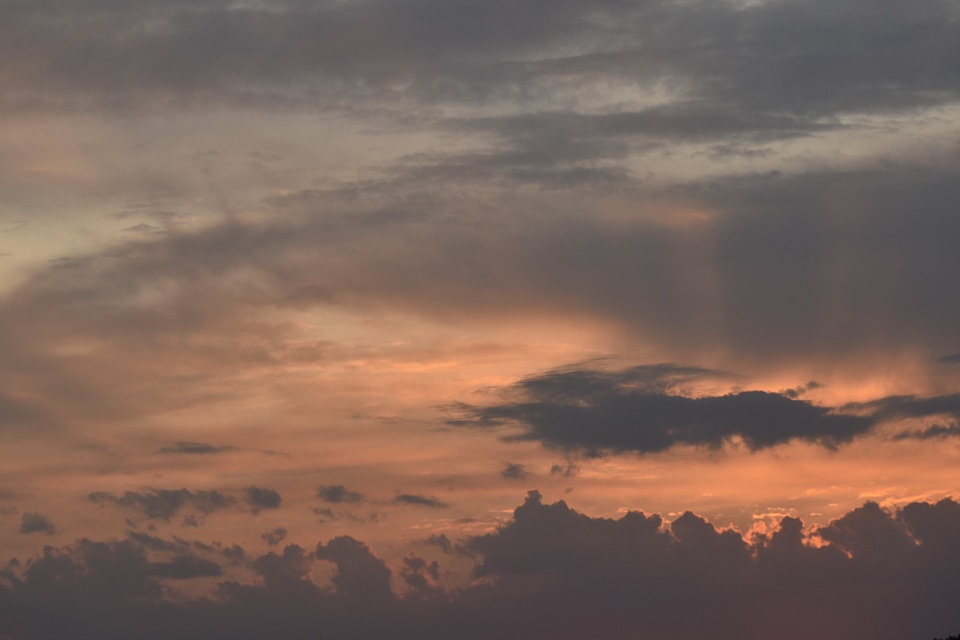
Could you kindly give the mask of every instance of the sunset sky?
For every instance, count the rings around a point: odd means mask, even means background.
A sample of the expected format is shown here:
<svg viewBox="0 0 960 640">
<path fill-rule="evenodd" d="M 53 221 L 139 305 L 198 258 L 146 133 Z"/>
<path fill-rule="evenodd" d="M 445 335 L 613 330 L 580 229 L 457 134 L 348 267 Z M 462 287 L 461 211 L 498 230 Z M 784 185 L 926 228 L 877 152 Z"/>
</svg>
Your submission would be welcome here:
<svg viewBox="0 0 960 640">
<path fill-rule="evenodd" d="M 960 2 L 942 0 L 0 0 L 0 640 L 167 638 L 618 640 L 861 638 L 927 640 L 960 632 L 960 247 Z"/>
</svg>

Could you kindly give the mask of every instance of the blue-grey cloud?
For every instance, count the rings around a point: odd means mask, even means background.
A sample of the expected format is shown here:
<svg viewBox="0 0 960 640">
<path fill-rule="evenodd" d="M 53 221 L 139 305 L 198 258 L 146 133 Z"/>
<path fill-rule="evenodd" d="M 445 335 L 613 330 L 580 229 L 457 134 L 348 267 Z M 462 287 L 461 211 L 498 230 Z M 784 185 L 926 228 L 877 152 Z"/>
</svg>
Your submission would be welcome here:
<svg viewBox="0 0 960 640">
<path fill-rule="evenodd" d="M 704 370 L 666 365 L 653 365 L 611 370 L 570 367 L 526 378 L 506 392 L 517 397 L 503 403 L 486 406 L 459 405 L 453 408 L 462 416 L 451 420 L 450 424 L 480 428 L 520 427 L 505 437 L 511 440 L 534 440 L 556 448 L 581 451 L 592 456 L 613 452 L 656 453 L 680 445 L 693 445 L 717 448 L 737 436 L 753 451 L 799 439 L 834 447 L 870 430 L 878 422 L 876 417 L 840 413 L 787 395 L 760 391 L 741 391 L 722 395 L 690 397 L 674 389 L 687 376 L 705 374 Z"/>
</svg>

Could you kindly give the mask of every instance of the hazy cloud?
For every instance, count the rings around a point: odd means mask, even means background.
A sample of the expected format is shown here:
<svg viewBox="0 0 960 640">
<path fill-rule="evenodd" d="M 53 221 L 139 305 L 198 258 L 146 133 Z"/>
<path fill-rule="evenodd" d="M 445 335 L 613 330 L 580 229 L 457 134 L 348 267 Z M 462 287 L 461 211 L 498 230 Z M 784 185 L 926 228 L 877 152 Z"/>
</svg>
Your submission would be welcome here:
<svg viewBox="0 0 960 640">
<path fill-rule="evenodd" d="M 39 533 L 52 534 L 56 532 L 56 527 L 45 515 L 34 512 L 25 512 L 22 517 L 20 528 L 20 533 L 24 534 Z"/>
<path fill-rule="evenodd" d="M 231 450 L 234 447 L 214 446 L 206 443 L 177 441 L 174 445 L 159 448 L 155 453 L 160 454 L 178 454 L 201 455 L 213 454 Z"/>
<path fill-rule="evenodd" d="M 432 508 L 443 509 L 448 508 L 447 504 L 434 497 L 420 494 L 400 494 L 394 498 L 394 502 L 398 504 L 405 505 L 420 506 Z"/>
<path fill-rule="evenodd" d="M 272 530 L 265 532 L 261 535 L 261 539 L 269 546 L 275 546 L 287 538 L 287 529 L 279 527 Z"/>
<path fill-rule="evenodd" d="M 128 491 L 119 496 L 105 492 L 91 492 L 87 498 L 94 503 L 107 503 L 140 511 L 147 519 L 160 519 L 168 521 L 182 509 L 189 507 L 205 514 L 230 507 L 236 503 L 236 498 L 216 490 L 191 491 L 184 488 L 178 490 L 150 489 L 140 492 Z"/>
<path fill-rule="evenodd" d="M 343 485 L 321 485 L 317 491 L 317 496 L 327 503 L 356 503 L 363 502 L 365 499 L 363 495 L 357 492 L 347 490 Z"/>
<path fill-rule="evenodd" d="M 507 462 L 500 475 L 505 479 L 516 480 L 525 480 L 528 474 L 522 464 Z"/>
<path fill-rule="evenodd" d="M 262 509 L 275 509 L 279 508 L 282 501 L 281 495 L 273 489 L 251 486 L 246 489 L 245 494 L 245 499 L 248 504 L 253 507 L 255 513 Z"/>
</svg>

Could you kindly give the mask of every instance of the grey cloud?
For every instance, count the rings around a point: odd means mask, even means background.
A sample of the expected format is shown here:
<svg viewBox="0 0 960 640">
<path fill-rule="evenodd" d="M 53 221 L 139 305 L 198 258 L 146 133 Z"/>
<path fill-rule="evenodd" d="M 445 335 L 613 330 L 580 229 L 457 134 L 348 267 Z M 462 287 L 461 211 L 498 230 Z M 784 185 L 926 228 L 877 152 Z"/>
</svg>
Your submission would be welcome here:
<svg viewBox="0 0 960 640">
<path fill-rule="evenodd" d="M 166 578 L 180 580 L 187 580 L 199 577 L 217 577 L 222 575 L 222 568 L 218 563 L 190 555 L 179 555 L 169 561 L 150 563 L 149 568 L 150 575 L 160 578 Z"/>
<path fill-rule="evenodd" d="M 950 355 L 944 356 L 938 359 L 938 362 L 944 364 L 960 364 L 960 354 L 952 354 Z"/>
<path fill-rule="evenodd" d="M 434 497 L 420 494 L 400 494 L 394 498 L 394 502 L 402 505 L 421 506 L 430 508 L 441 509 L 449 508 L 447 504 Z"/>
<path fill-rule="evenodd" d="M 689 184 L 664 192 L 637 192 L 636 205 L 704 211 L 703 218 L 688 225 L 641 219 L 614 224 L 580 214 L 597 203 L 584 193 L 559 200 L 541 193 L 513 198 L 480 225 L 457 204 L 442 197 L 405 200 L 409 193 L 388 191 L 381 204 L 335 205 L 314 197 L 269 206 L 278 215 L 297 212 L 296 221 L 248 224 L 231 222 L 158 240 L 125 244 L 81 260 L 74 269 L 43 269 L 0 300 L 0 341 L 8 357 L 3 366 L 31 378 L 47 397 L 66 404 L 77 419 L 111 421 L 204 401 L 209 391 L 194 382 L 242 364 L 282 364 L 286 336 L 281 328 L 263 324 L 252 311 L 273 305 L 395 309 L 442 320 L 546 313 L 583 315 L 605 319 L 685 360 L 708 350 L 750 364 L 858 357 L 891 349 L 950 354 L 957 337 L 951 318 L 960 314 L 957 290 L 960 258 L 951 240 L 960 234 L 953 204 L 960 199 L 956 169 L 895 166 L 883 169 L 827 174 L 749 176 Z M 67 339 L 89 339 L 99 346 L 89 354 L 69 361 L 53 356 L 44 345 Z M 193 365 L 206 353 L 189 384 L 153 364 L 156 344 L 165 344 L 164 358 Z M 152 378 L 157 392 L 135 405 L 119 392 L 134 374 Z M 120 376 L 101 364 L 134 354 L 137 368 Z M 205 351 L 176 349 L 180 335 L 191 335 L 209 348 Z M 162 305 L 143 305 L 141 294 L 162 295 Z M 240 340 L 255 348 L 229 349 Z M 249 282 L 240 294 L 232 282 Z M 110 341 L 94 340 L 109 331 Z"/>
<path fill-rule="evenodd" d="M 326 545 L 318 544 L 314 555 L 319 559 L 334 562 L 337 567 L 337 575 L 332 579 L 339 593 L 350 598 L 356 598 L 371 604 L 380 601 L 389 601 L 392 597 L 390 584 L 391 572 L 383 561 L 372 554 L 367 545 L 349 536 L 340 536 L 329 541 Z"/>
<path fill-rule="evenodd" d="M 160 448 L 154 453 L 161 454 L 177 454 L 202 455 L 213 454 L 232 450 L 234 447 L 222 446 L 216 446 L 204 443 L 178 441 L 173 445 Z"/>
<path fill-rule="evenodd" d="M 246 502 L 254 508 L 254 512 L 264 509 L 275 509 L 279 508 L 282 501 L 281 495 L 273 489 L 251 486 L 246 489 L 245 496 Z"/>
<path fill-rule="evenodd" d="M 522 464 L 507 462 L 500 474 L 503 478 L 513 480 L 524 480 L 528 474 L 526 470 Z"/>
<path fill-rule="evenodd" d="M 360 493 L 348 490 L 342 485 L 321 485 L 317 491 L 317 496 L 327 503 L 359 503 L 365 500 L 364 496 Z"/>
<path fill-rule="evenodd" d="M 42 514 L 34 512 L 25 512 L 22 517 L 19 531 L 23 534 L 39 533 L 52 534 L 56 532 L 56 527 L 48 517 Z"/>
<path fill-rule="evenodd" d="M 272 530 L 265 532 L 261 535 L 261 539 L 269 546 L 275 546 L 287 538 L 287 529 L 279 527 Z"/>
<path fill-rule="evenodd" d="M 750 449 L 757 450 L 799 439 L 834 447 L 868 431 L 877 422 L 874 417 L 835 413 L 832 409 L 779 394 L 759 391 L 742 391 L 719 396 L 685 396 L 673 390 L 686 371 L 701 371 L 668 365 L 637 366 L 619 371 L 567 368 L 524 379 L 507 392 L 520 396 L 516 400 L 484 407 L 458 406 L 465 418 L 450 420 L 450 424 L 486 428 L 519 424 L 520 432 L 505 436 L 512 440 L 538 440 L 551 447 L 582 451 L 592 456 L 613 452 L 655 453 L 683 444 L 717 448 L 732 437 L 740 437 Z"/>
<path fill-rule="evenodd" d="M 901 432 L 893 436 L 892 440 L 921 440 L 940 439 L 948 437 L 960 437 L 960 424 L 946 425 L 935 424 L 919 430 L 913 430 Z"/>
<path fill-rule="evenodd" d="M 452 4 L 429 0 L 398 4 L 386 1 L 308 5 L 294 1 L 244 6 L 209 0 L 189 6 L 174 2 L 151 8 L 137 2 L 123 8 L 112 2 L 17 4 L 4 6 L 4 70 L 23 103 L 62 103 L 61 94 L 93 95 L 109 105 L 145 105 L 144 92 L 156 103 L 190 105 L 206 99 L 267 108 L 338 104 L 333 95 L 348 93 L 361 109 L 360 97 L 428 104 L 439 101 L 484 103 L 498 98 L 522 101 L 550 91 L 552 83 L 588 84 L 591 78 L 638 86 L 670 85 L 708 107 L 709 118 L 799 115 L 809 119 L 843 110 L 907 108 L 956 98 L 958 43 L 955 5 L 946 0 L 925 0 L 907 7 L 890 0 L 878 3 L 864 0 L 752 3 L 603 1 L 589 4 L 526 2 L 521 4 L 472 0 Z"/>
<path fill-rule="evenodd" d="M 128 491 L 119 496 L 105 492 L 91 492 L 87 498 L 94 503 L 108 503 L 139 511 L 147 518 L 168 521 L 182 509 L 190 507 L 205 514 L 232 506 L 236 503 L 236 498 L 215 490 L 192 491 L 184 488 L 178 490 L 152 489 L 141 492 Z"/>
<path fill-rule="evenodd" d="M 891 512 L 869 502 L 820 528 L 806 529 L 798 518 L 784 518 L 772 532 L 746 539 L 737 530 L 722 530 L 689 511 L 668 524 L 659 516 L 630 511 L 617 520 L 586 516 L 562 502 L 547 504 L 538 492 L 531 492 L 512 518 L 493 532 L 465 541 L 477 558 L 476 584 L 450 591 L 441 590 L 442 565 L 411 554 L 404 559 L 398 575 L 408 590 L 401 596 L 390 591 L 392 571 L 364 543 L 344 535 L 317 546 L 313 554 L 294 544 L 251 560 L 250 567 L 260 579 L 254 584 L 222 581 L 216 599 L 165 600 L 161 579 L 189 579 L 217 574 L 213 565 L 190 559 L 174 545 L 143 544 L 173 556 L 169 560 L 150 561 L 144 546 L 131 540 L 107 543 L 82 540 L 63 548 L 49 547 L 25 564 L 9 566 L 0 582 L 0 605 L 10 629 L 37 640 L 64 636 L 117 640 L 121 638 L 210 637 L 211 630 L 242 640 L 274 634 L 294 640 L 313 638 L 319 633 L 348 640 L 387 636 L 404 639 L 549 637 L 564 640 L 638 632 L 670 640 L 710 637 L 769 638 L 771 627 L 786 640 L 799 640 L 827 632 L 855 636 L 865 631 L 879 640 L 943 637 L 960 626 L 954 588 L 960 557 L 955 541 L 960 533 L 960 505 L 948 499 L 935 503 L 915 502 Z M 334 590 L 323 590 L 309 579 L 316 561 L 335 563 Z M 693 609 L 704 615 L 683 615 Z"/>
</svg>

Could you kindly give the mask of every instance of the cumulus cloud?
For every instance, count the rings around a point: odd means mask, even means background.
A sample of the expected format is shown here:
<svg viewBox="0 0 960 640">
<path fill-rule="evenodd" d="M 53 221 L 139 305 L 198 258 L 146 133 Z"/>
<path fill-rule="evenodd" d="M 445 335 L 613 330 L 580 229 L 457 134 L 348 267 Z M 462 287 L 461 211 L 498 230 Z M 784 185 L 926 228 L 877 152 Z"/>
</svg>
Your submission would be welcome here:
<svg viewBox="0 0 960 640">
<path fill-rule="evenodd" d="M 897 510 L 886 510 L 871 501 L 822 527 L 805 528 L 798 518 L 786 517 L 772 531 L 747 537 L 732 529 L 721 529 L 690 511 L 668 523 L 659 516 L 630 511 L 617 520 L 587 516 L 560 502 L 549 504 L 534 490 L 508 521 L 494 531 L 463 542 L 476 559 L 476 584 L 455 590 L 442 589 L 443 565 L 413 554 L 402 559 L 397 576 L 405 587 L 402 595 L 391 591 L 392 571 L 366 544 L 348 536 L 334 538 L 310 552 L 294 544 L 249 561 L 256 583 L 222 580 L 216 600 L 164 599 L 163 581 L 220 576 L 222 568 L 202 555 L 218 551 L 212 546 L 134 534 L 126 541 L 96 542 L 84 539 L 62 548 L 47 547 L 41 556 L 5 570 L 0 581 L 0 605 L 13 629 L 36 638 L 62 637 L 66 629 L 79 638 L 163 637 L 177 628 L 185 638 L 208 637 L 212 628 L 239 639 L 261 637 L 269 627 L 292 639 L 315 637 L 318 631 L 350 640 L 388 635 L 399 638 L 549 637 L 566 639 L 634 633 L 639 619 L 644 633 L 671 640 L 698 637 L 768 638 L 772 627 L 786 640 L 799 640 L 817 633 L 868 634 L 881 640 L 942 637 L 959 625 L 954 587 L 960 560 L 955 541 L 960 532 L 960 506 L 954 500 L 910 503 Z M 317 561 L 335 564 L 332 590 L 314 584 L 311 571 Z M 680 615 L 693 609 L 704 615 Z"/>
</svg>

